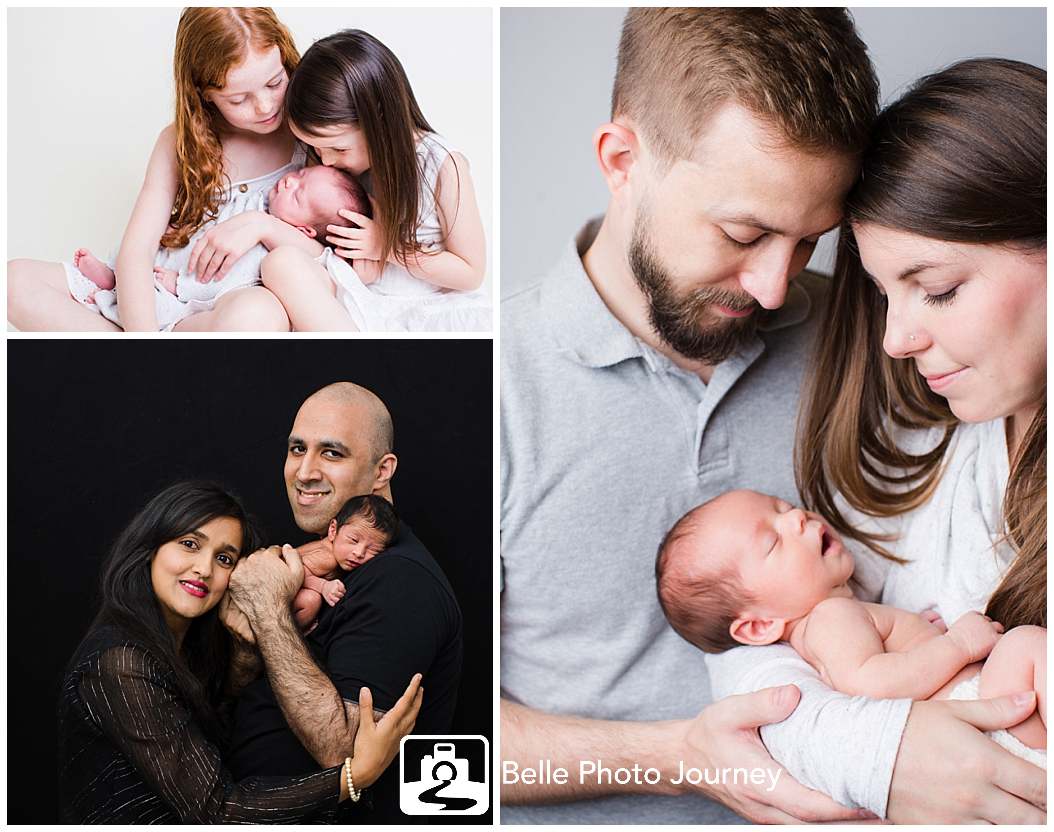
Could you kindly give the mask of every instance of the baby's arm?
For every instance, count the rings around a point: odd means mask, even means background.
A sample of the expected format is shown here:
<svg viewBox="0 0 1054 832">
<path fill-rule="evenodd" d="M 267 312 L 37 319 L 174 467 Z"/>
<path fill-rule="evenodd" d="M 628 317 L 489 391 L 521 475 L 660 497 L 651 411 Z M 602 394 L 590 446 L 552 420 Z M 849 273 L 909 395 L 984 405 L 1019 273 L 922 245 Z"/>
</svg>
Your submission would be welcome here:
<svg viewBox="0 0 1054 832">
<path fill-rule="evenodd" d="M 195 275 L 199 283 L 223 279 L 238 260 L 257 244 L 263 244 L 269 251 L 281 246 L 294 247 L 306 252 L 312 257 L 318 257 L 323 251 L 323 245 L 304 234 L 295 227 L 272 215 L 261 211 L 246 211 L 221 222 L 201 237 L 191 253 L 186 272 Z"/>
<path fill-rule="evenodd" d="M 298 548 L 304 568 L 304 577 L 303 588 L 318 592 L 330 606 L 335 605 L 344 595 L 346 591 L 343 582 L 337 579 L 327 580 L 324 576 L 335 573 L 339 568 L 330 544 L 326 541 L 316 541 L 302 546 Z"/>
<path fill-rule="evenodd" d="M 144 181 L 122 240 L 115 267 L 118 289 L 118 308 L 123 327 L 126 331 L 156 331 L 158 327 L 152 269 L 161 238 L 168 226 L 177 190 L 178 176 L 178 164 L 176 159 L 174 127 L 168 126 L 159 136 L 150 159 Z"/>
<path fill-rule="evenodd" d="M 866 606 L 855 599 L 833 598 L 822 602 L 810 613 L 804 638 L 804 657 L 818 666 L 827 676 L 834 688 L 849 694 L 880 698 L 908 697 L 914 700 L 926 700 L 967 665 L 986 657 L 997 640 L 1002 628 L 976 613 L 967 613 L 946 634 L 934 636 L 903 652 L 886 652 L 883 638 Z"/>
</svg>

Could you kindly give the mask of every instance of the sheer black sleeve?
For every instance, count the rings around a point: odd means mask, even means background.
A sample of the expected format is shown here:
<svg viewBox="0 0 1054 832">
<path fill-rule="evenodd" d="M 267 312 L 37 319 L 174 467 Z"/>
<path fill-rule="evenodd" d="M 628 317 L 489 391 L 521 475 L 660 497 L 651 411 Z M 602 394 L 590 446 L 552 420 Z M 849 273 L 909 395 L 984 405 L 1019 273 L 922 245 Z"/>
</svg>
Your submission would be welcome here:
<svg viewBox="0 0 1054 832">
<path fill-rule="evenodd" d="M 169 672 L 147 651 L 132 644 L 107 649 L 81 674 L 78 685 L 81 701 L 102 732 L 133 765 L 147 786 L 157 794 L 184 823 L 288 823 L 332 819 L 337 809 L 340 790 L 340 767 L 297 778 L 253 778 L 235 784 L 223 766 L 218 748 L 207 740 L 191 714 L 187 702 L 177 690 Z"/>
</svg>

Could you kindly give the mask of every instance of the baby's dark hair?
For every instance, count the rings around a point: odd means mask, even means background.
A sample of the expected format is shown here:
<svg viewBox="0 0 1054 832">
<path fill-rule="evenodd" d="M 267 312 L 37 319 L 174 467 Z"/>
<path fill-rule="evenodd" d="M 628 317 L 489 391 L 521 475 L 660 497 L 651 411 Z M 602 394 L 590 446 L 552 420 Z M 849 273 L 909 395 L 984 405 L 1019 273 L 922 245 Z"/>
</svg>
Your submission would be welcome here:
<svg viewBox="0 0 1054 832">
<path fill-rule="evenodd" d="M 660 604 L 668 621 L 676 632 L 689 642 L 708 653 L 720 653 L 741 644 L 731 636 L 730 626 L 755 599 L 745 591 L 733 566 L 722 566 L 709 570 L 705 568 L 706 556 L 691 548 L 690 541 L 702 534 L 702 515 L 719 500 L 719 496 L 691 510 L 681 517 L 667 533 L 659 545 L 656 560 L 656 585 Z"/>
<path fill-rule="evenodd" d="M 338 530 L 354 518 L 360 517 L 371 527 L 385 535 L 386 539 L 386 544 L 390 544 L 397 534 L 399 527 L 399 520 L 393 506 L 388 500 L 372 494 L 353 497 L 346 502 L 335 518 Z"/>
<path fill-rule="evenodd" d="M 365 190 L 356 177 L 340 171 L 338 182 L 345 198 L 344 203 L 338 207 L 348 209 L 368 217 L 372 217 L 372 206 Z M 325 244 L 325 239 L 328 235 L 327 226 L 332 225 L 346 226 L 353 223 L 335 212 L 333 214 L 325 213 L 315 218 L 311 223 L 316 235 L 315 239 Z"/>
</svg>

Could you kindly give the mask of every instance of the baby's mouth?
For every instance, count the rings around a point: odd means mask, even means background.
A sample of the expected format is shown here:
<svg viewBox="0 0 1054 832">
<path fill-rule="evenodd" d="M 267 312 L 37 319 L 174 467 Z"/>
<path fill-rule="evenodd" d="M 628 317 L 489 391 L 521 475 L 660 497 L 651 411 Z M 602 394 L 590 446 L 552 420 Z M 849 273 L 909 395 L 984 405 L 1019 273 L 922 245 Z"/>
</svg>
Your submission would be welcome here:
<svg viewBox="0 0 1054 832">
<path fill-rule="evenodd" d="M 836 540 L 825 526 L 821 531 L 821 557 L 825 557 L 832 552 L 837 542 Z"/>
</svg>

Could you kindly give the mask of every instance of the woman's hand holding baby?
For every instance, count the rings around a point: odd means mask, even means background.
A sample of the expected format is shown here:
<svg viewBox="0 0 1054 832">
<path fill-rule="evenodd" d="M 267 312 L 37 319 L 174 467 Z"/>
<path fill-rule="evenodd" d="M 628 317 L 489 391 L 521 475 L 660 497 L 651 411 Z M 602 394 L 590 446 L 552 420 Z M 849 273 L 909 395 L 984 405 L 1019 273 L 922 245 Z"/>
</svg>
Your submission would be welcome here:
<svg viewBox="0 0 1054 832">
<path fill-rule="evenodd" d="M 1029 691 L 989 700 L 967 701 L 937 700 L 913 703 L 897 757 L 890 788 L 886 818 L 895 823 L 989 823 L 1046 824 L 1046 776 L 1043 770 L 1001 748 L 981 732 L 1013 727 L 1026 719 L 1036 707 L 1036 693 Z"/>
<path fill-rule="evenodd" d="M 231 594 L 227 592 L 219 603 L 219 616 L 221 621 L 230 633 L 235 637 L 235 641 L 246 646 L 255 646 L 255 637 L 248 619 L 243 611 L 233 602 Z"/>
<path fill-rule="evenodd" d="M 1004 631 L 1003 625 L 977 612 L 968 612 L 959 618 L 948 630 L 946 635 L 967 655 L 967 664 L 987 658 Z"/>
</svg>

